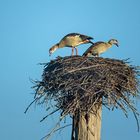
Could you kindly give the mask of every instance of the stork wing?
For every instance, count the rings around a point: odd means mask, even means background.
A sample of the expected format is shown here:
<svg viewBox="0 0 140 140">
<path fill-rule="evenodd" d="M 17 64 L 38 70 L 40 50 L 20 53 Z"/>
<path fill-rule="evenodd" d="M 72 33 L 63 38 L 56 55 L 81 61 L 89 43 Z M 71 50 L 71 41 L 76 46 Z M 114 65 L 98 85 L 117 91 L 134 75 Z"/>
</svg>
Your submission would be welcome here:
<svg viewBox="0 0 140 140">
<path fill-rule="evenodd" d="M 83 56 L 85 56 L 92 51 L 92 48 L 96 47 L 100 44 L 105 42 L 100 41 L 98 42 L 97 42 L 92 45 L 84 52 Z"/>
<path fill-rule="evenodd" d="M 80 34 L 79 35 L 82 40 L 84 40 L 88 39 L 89 40 L 94 38 L 92 37 Z"/>
<path fill-rule="evenodd" d="M 67 35 L 63 37 L 63 39 L 70 36 L 78 36 L 83 40 L 90 39 L 88 40 L 93 39 L 92 37 L 81 34 L 77 33 L 70 33 L 68 34 Z"/>
</svg>

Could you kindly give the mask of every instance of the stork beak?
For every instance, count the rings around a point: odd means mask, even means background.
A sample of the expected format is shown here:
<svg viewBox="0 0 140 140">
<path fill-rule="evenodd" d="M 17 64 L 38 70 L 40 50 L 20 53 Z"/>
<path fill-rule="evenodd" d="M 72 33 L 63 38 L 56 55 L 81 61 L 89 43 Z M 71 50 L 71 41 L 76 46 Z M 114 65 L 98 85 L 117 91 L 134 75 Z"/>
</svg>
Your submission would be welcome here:
<svg viewBox="0 0 140 140">
<path fill-rule="evenodd" d="M 118 43 L 114 44 L 118 47 L 119 47 Z"/>
<path fill-rule="evenodd" d="M 93 46 L 95 44 L 93 42 L 89 40 L 89 44 L 90 42 Z"/>
<path fill-rule="evenodd" d="M 50 57 L 55 50 L 50 49 L 49 51 L 49 55 Z"/>
<path fill-rule="evenodd" d="M 52 52 L 53 54 L 55 50 L 56 51 L 58 49 L 59 45 L 58 43 L 56 44 L 49 49 L 49 56 L 51 56 Z"/>
<path fill-rule="evenodd" d="M 49 56 L 51 56 L 52 52 L 53 51 L 49 50 Z"/>
</svg>

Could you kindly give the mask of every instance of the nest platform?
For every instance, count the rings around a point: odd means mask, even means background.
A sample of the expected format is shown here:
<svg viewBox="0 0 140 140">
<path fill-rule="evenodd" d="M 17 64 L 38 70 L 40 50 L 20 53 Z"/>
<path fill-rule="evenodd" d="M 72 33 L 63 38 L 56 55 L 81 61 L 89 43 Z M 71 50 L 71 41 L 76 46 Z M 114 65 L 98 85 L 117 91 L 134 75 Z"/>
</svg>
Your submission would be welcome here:
<svg viewBox="0 0 140 140">
<path fill-rule="evenodd" d="M 134 112 L 136 118 L 138 114 L 136 107 L 135 109 L 134 104 L 135 99 L 139 97 L 139 68 L 134 66 L 129 65 L 129 64 L 126 60 L 108 59 L 110 58 L 93 57 L 89 58 L 80 56 L 70 56 L 68 57 L 60 57 L 45 64 L 44 63 L 44 68 L 41 81 L 36 81 L 35 89 L 36 91 L 35 100 L 42 104 L 47 104 L 51 100 L 55 101 L 55 105 L 56 109 L 61 111 L 61 116 L 65 116 L 69 114 L 73 116 L 77 110 L 88 113 L 88 112 L 95 113 L 92 109 L 93 106 L 103 105 L 110 109 L 119 108 L 124 112 L 127 117 L 128 113 L 127 108 Z"/>
</svg>

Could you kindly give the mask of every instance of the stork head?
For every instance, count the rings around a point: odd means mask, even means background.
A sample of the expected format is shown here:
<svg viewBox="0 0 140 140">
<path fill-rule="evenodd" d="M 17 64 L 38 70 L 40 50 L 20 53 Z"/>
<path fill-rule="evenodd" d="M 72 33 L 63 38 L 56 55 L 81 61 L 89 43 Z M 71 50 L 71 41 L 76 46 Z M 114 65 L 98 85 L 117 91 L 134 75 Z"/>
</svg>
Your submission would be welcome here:
<svg viewBox="0 0 140 140">
<path fill-rule="evenodd" d="M 113 44 L 116 45 L 118 47 L 119 47 L 118 42 L 116 39 L 110 39 L 108 43 L 110 43 L 112 46 Z"/>
<path fill-rule="evenodd" d="M 58 49 L 59 45 L 59 43 L 56 44 L 49 49 L 49 55 L 50 57 L 52 53 Z"/>
</svg>

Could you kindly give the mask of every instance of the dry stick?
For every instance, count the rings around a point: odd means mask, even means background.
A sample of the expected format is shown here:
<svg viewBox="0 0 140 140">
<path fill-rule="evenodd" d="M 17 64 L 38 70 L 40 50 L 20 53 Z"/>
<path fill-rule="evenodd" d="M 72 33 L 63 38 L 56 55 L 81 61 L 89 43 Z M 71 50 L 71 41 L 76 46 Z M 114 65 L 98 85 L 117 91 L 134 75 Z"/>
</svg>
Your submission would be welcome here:
<svg viewBox="0 0 140 140">
<path fill-rule="evenodd" d="M 126 105 L 128 105 L 132 111 L 137 123 L 138 131 L 139 133 L 139 122 L 137 116 L 138 115 L 140 114 L 137 112 L 135 111 L 137 111 L 136 108 L 133 107 L 126 98 L 126 97 L 123 96 L 123 98 L 126 103 Z M 121 92 L 121 94 L 122 94 L 122 93 Z"/>
<path fill-rule="evenodd" d="M 137 123 L 138 131 L 137 129 L 138 133 L 140 129 L 139 125 L 139 121 L 135 112 L 133 111 L 132 111 Z"/>
<path fill-rule="evenodd" d="M 55 110 L 50 113 L 41 119 L 40 122 L 44 121 L 47 117 L 53 114 L 59 110 L 61 109 L 59 108 Z"/>
<path fill-rule="evenodd" d="M 126 110 L 122 104 L 120 103 L 115 99 L 114 98 L 115 101 L 122 110 L 124 113 L 127 118 L 128 116 L 127 111 Z"/>
<path fill-rule="evenodd" d="M 139 115 L 139 113 L 134 110 L 135 108 L 134 109 L 132 105 L 129 106 L 133 113 L 134 117 L 135 117 L 138 129 L 137 131 L 139 132 L 139 128 L 140 130 L 139 125 L 139 121 L 137 115 Z"/>
<path fill-rule="evenodd" d="M 85 70 L 96 67 L 100 67 L 99 66 L 101 67 L 101 64 L 97 64 L 98 65 L 96 65 L 85 67 L 80 68 L 68 71 L 68 73 L 72 73 L 76 71 Z M 104 64 L 102 64 L 102 65 L 106 65 Z"/>
<path fill-rule="evenodd" d="M 132 111 L 136 120 L 138 129 L 139 132 L 139 122 L 137 116 L 138 115 L 140 114 L 137 112 L 135 111 L 137 111 L 136 108 L 133 107 L 127 100 L 127 98 L 125 101 Z"/>
<path fill-rule="evenodd" d="M 97 102 L 100 98 L 99 96 L 98 96 L 92 106 L 88 109 L 87 113 L 89 113 L 89 112 L 91 109 Z"/>
<path fill-rule="evenodd" d="M 72 104 L 69 104 L 67 108 L 69 108 L 69 110 L 65 109 L 67 110 L 63 112 L 63 115 L 69 112 L 71 108 L 70 106 L 74 105 L 73 104 L 73 102 L 70 103 Z M 80 97 L 81 98 L 76 101 L 78 102 L 83 98 L 86 96 L 84 94 Z M 95 95 L 100 92 L 98 91 L 94 93 Z M 90 91 L 85 90 L 86 92 L 90 92 L 91 93 Z"/>
<path fill-rule="evenodd" d="M 59 129 L 54 130 L 53 133 L 54 133 L 60 130 L 72 125 L 73 124 L 69 124 L 64 126 L 57 128 Z M 46 140 L 50 137 L 47 136 L 51 135 L 49 134 L 40 139 L 42 140 L 46 138 L 47 137 L 47 139 Z"/>
<path fill-rule="evenodd" d="M 132 111 L 136 111 L 136 108 L 133 107 L 133 105 L 131 105 L 128 99 L 120 92 L 121 95 L 123 100 L 126 101 L 124 103 L 130 107 Z"/>
<path fill-rule="evenodd" d="M 76 67 L 77 68 L 81 67 L 87 60 L 84 60 L 83 62 Z"/>
<path fill-rule="evenodd" d="M 47 63 L 43 62 L 45 63 L 39 63 L 36 65 L 44 65 L 45 66 L 49 64 L 49 62 Z"/>
<path fill-rule="evenodd" d="M 28 106 L 24 112 L 26 114 L 31 105 L 37 100 L 40 98 L 38 97 L 39 98 L 35 98 Z"/>
<path fill-rule="evenodd" d="M 59 125 L 60 127 L 60 122 L 62 121 L 65 116 L 61 116 L 59 122 L 57 122 L 55 126 L 50 132 L 50 133 L 42 138 L 40 139 L 43 140 L 45 138 L 47 139 L 45 140 L 49 140 L 49 138 L 53 135 L 51 134 L 55 134 L 53 133 L 57 131 L 61 129 L 60 128 Z M 70 124 L 69 123 L 69 125 L 70 125 Z M 59 128 L 58 128 L 58 127 L 59 127 Z"/>
<path fill-rule="evenodd" d="M 34 96 L 35 100 L 38 93 L 39 88 L 40 90 L 41 85 L 39 84 L 36 90 L 36 91 Z"/>
<path fill-rule="evenodd" d="M 53 128 L 49 134 L 40 139 L 40 140 L 44 140 L 46 137 L 46 140 L 48 140 L 57 129 L 60 129 L 58 128 L 59 126 L 59 121 L 54 128 Z"/>
</svg>

